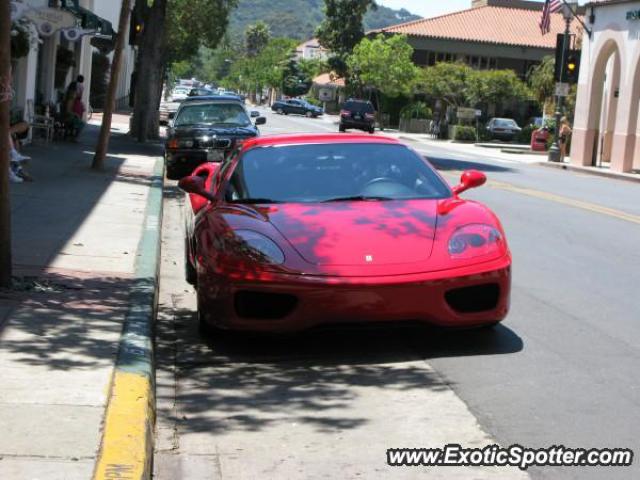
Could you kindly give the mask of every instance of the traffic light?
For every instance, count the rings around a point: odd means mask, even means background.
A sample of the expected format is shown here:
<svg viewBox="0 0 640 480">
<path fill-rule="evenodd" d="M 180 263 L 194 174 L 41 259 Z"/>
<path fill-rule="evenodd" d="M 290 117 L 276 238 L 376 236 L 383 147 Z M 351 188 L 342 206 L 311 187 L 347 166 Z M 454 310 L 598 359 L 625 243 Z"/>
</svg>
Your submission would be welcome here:
<svg viewBox="0 0 640 480">
<path fill-rule="evenodd" d="M 579 72 L 580 66 L 581 52 L 578 50 L 572 50 L 567 53 L 563 70 L 564 76 L 563 80 L 565 83 L 574 84 L 578 83 Z"/>
<path fill-rule="evenodd" d="M 141 40 L 144 29 L 144 23 L 142 19 L 142 15 L 135 9 L 131 14 L 130 26 L 129 33 L 129 45 L 139 45 Z"/>
</svg>

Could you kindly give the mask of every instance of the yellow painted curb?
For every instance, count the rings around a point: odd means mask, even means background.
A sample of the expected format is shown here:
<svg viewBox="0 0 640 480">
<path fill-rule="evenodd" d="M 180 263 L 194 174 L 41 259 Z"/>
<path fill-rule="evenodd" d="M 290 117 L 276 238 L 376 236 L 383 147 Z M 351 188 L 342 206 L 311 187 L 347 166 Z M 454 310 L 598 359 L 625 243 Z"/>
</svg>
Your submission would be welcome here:
<svg viewBox="0 0 640 480">
<path fill-rule="evenodd" d="M 115 370 L 110 398 L 106 414 L 101 449 L 93 478 L 95 480 L 119 479 L 134 480 L 150 479 L 152 471 L 154 410 L 153 386 L 149 378 L 145 375 Z"/>
</svg>

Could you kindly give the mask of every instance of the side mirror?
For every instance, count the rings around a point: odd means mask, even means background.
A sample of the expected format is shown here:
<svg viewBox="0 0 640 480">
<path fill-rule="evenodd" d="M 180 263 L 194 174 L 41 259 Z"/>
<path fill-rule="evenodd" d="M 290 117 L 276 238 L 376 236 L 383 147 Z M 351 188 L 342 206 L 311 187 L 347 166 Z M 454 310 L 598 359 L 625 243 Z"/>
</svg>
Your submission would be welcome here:
<svg viewBox="0 0 640 480">
<path fill-rule="evenodd" d="M 465 191 L 470 189 L 479 187 L 486 183 L 487 179 L 485 174 L 479 171 L 475 170 L 466 170 L 461 176 L 460 184 L 453 188 L 453 194 L 458 195 Z"/>
<path fill-rule="evenodd" d="M 255 118 L 260 116 L 260 113 L 257 111 L 251 111 L 250 116 L 252 117 L 250 118 Z"/>
<path fill-rule="evenodd" d="M 205 181 L 202 177 L 195 175 L 184 177 L 178 183 L 179 188 L 188 193 L 198 195 L 210 201 L 215 201 L 215 196 L 211 192 L 206 189 L 205 185 Z"/>
<path fill-rule="evenodd" d="M 261 125 L 265 125 L 267 123 L 267 119 L 264 117 L 258 117 L 257 119 L 256 117 L 255 125 L 257 126 Z"/>
</svg>

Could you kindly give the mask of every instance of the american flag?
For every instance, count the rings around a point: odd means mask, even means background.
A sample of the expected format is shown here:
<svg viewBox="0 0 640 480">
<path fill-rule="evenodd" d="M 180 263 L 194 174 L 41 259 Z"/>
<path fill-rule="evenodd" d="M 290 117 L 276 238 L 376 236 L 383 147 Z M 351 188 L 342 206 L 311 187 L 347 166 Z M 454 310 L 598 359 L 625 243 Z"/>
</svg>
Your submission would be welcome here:
<svg viewBox="0 0 640 480">
<path fill-rule="evenodd" d="M 551 20 L 551 14 L 560 10 L 563 4 L 562 0 L 546 0 L 543 8 L 541 20 L 540 19 L 539 25 L 543 36 L 544 35 L 550 32 Z"/>
</svg>

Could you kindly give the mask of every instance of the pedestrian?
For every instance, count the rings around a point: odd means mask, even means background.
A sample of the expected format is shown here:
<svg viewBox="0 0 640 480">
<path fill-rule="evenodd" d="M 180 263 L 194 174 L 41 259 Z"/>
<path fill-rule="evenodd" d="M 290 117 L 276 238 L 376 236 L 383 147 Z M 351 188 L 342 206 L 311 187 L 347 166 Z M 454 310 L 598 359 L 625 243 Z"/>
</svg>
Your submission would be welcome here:
<svg viewBox="0 0 640 480">
<path fill-rule="evenodd" d="M 26 122 L 19 122 L 10 126 L 9 133 L 10 160 L 9 167 L 9 180 L 13 183 L 21 183 L 24 181 L 33 181 L 32 177 L 27 172 L 24 168 L 24 164 L 31 158 L 23 155 L 18 151 L 18 143 L 17 139 L 14 139 L 14 136 L 24 135 L 28 132 L 29 126 Z"/>
<path fill-rule="evenodd" d="M 560 158 L 560 161 L 563 162 L 567 154 L 567 148 L 572 132 L 569 122 L 566 116 L 561 119 L 561 125 L 559 131 Z"/>
<path fill-rule="evenodd" d="M 77 141 L 77 139 L 85 125 L 84 121 L 82 120 L 85 108 L 81 98 L 81 87 L 79 90 L 77 81 L 73 81 L 68 87 L 64 99 L 64 116 L 65 128 L 73 141 Z"/>
</svg>

